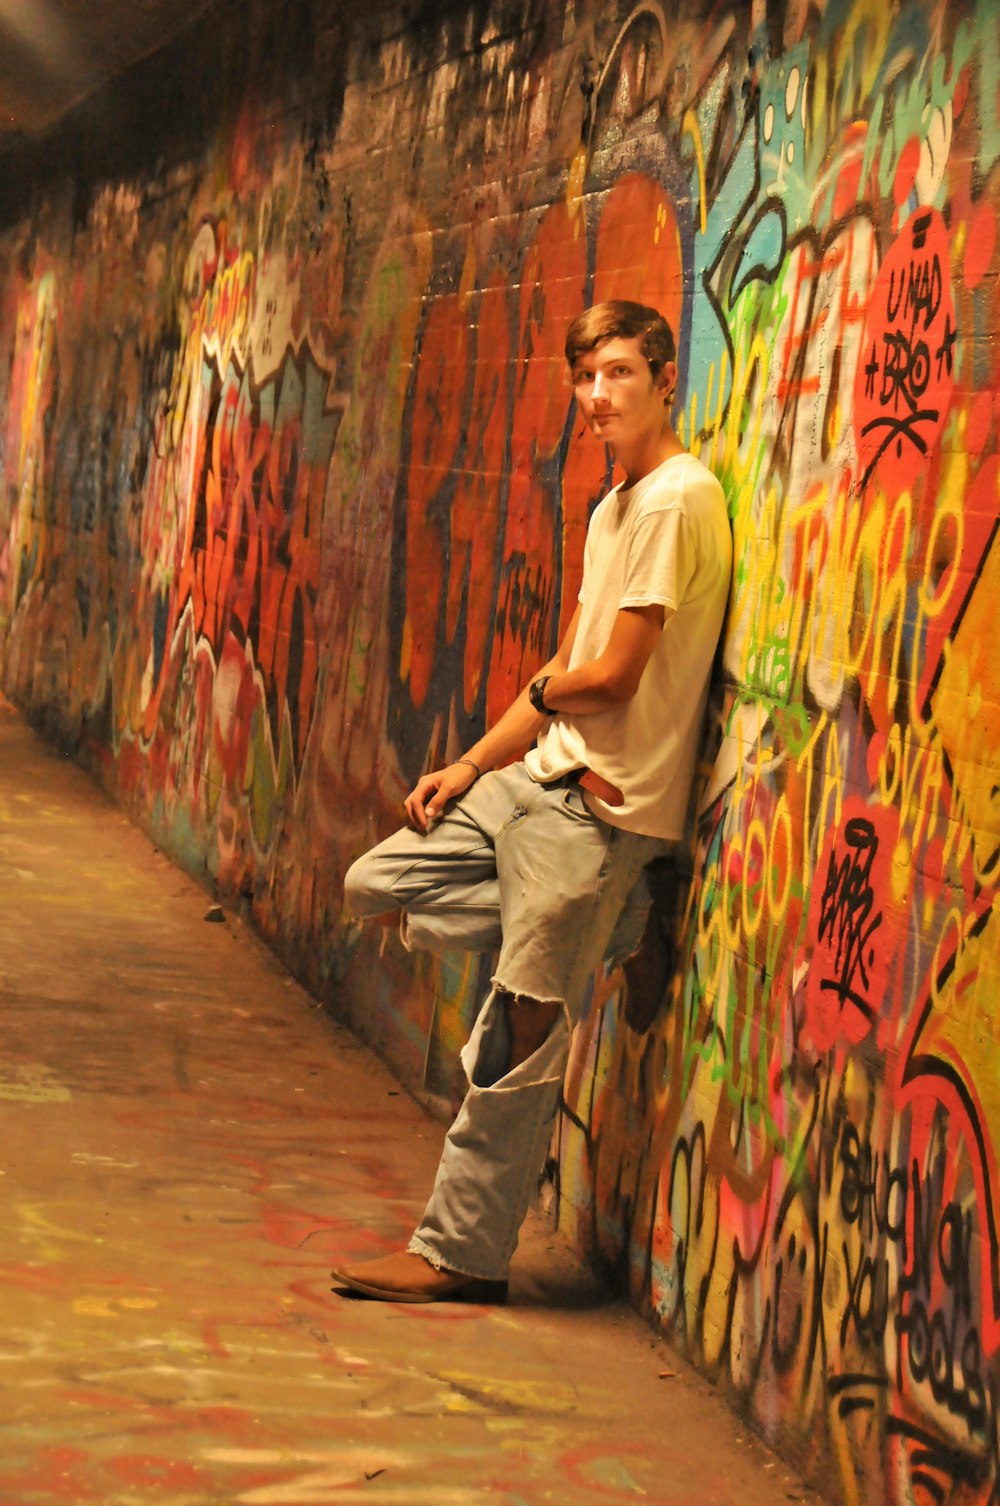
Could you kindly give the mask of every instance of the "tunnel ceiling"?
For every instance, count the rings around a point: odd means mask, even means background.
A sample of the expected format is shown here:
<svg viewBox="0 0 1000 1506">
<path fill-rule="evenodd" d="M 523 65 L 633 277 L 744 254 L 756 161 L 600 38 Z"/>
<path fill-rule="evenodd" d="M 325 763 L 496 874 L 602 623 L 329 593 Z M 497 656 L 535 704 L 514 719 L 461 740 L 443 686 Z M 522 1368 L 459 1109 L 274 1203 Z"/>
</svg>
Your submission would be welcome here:
<svg viewBox="0 0 1000 1506">
<path fill-rule="evenodd" d="M 140 59 L 152 53 L 191 22 L 209 0 L 0 0 L 0 144 L 42 132 L 75 104 Z"/>
</svg>

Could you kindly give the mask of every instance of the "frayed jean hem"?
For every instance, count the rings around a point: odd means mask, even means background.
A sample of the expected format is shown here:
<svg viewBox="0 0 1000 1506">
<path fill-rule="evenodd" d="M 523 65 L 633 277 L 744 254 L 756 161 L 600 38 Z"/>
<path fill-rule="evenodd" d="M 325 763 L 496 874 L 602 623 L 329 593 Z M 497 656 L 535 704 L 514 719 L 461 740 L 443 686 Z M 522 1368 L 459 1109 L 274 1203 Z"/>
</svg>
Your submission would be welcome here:
<svg viewBox="0 0 1000 1506">
<path fill-rule="evenodd" d="M 467 1267 L 450 1261 L 446 1261 L 438 1250 L 416 1234 L 410 1238 L 406 1248 L 407 1252 L 419 1255 L 428 1261 L 435 1270 L 451 1272 L 471 1279 L 487 1281 L 497 1281 L 506 1280 L 508 1275 L 508 1267 L 498 1268 L 489 1271 L 471 1270 Z"/>
</svg>

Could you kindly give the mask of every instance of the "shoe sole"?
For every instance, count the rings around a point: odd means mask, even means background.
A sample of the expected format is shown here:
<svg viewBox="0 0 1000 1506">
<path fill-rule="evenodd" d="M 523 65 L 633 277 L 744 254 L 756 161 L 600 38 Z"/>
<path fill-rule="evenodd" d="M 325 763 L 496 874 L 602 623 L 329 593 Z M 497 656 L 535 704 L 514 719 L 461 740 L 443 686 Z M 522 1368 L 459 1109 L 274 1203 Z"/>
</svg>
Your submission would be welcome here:
<svg viewBox="0 0 1000 1506">
<path fill-rule="evenodd" d="M 499 1305 L 506 1304 L 508 1293 L 508 1284 L 505 1280 L 493 1281 L 477 1278 L 470 1278 L 451 1288 L 435 1293 L 387 1288 L 361 1280 L 335 1268 L 331 1273 L 334 1280 L 356 1293 L 375 1300 L 413 1304 L 426 1304 L 451 1301 Z"/>
</svg>

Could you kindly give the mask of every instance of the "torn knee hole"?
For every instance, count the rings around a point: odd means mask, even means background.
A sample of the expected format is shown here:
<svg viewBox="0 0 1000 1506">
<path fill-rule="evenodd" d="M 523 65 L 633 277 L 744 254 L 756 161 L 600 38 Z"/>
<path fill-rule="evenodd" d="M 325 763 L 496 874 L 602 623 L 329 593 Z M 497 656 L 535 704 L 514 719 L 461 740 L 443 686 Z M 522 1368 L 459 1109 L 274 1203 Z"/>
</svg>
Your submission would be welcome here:
<svg viewBox="0 0 1000 1506">
<path fill-rule="evenodd" d="M 511 1041 L 511 1067 L 517 1065 L 533 1054 L 547 1039 L 565 1008 L 561 1001 L 542 1001 L 519 995 L 507 995 L 506 1002 Z"/>
<path fill-rule="evenodd" d="M 556 1018 L 562 1009 L 561 1003 L 556 1001 L 547 1001 L 537 1000 L 523 996 L 517 995 L 509 997 L 508 1002 L 515 1012 L 525 1017 L 547 1017 Z"/>
</svg>

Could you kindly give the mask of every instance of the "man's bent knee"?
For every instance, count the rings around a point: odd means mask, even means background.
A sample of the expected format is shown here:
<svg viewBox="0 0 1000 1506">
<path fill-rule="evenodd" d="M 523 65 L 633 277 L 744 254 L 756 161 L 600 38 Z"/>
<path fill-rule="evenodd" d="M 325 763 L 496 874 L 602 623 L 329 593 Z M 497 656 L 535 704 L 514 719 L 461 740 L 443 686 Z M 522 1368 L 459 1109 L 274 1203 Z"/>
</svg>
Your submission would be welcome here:
<svg viewBox="0 0 1000 1506">
<path fill-rule="evenodd" d="M 370 853 L 365 853 L 350 866 L 344 878 L 344 906 L 346 911 L 359 918 L 376 917 L 393 908 L 392 898 L 377 881 L 375 865 L 370 861 Z"/>
</svg>

